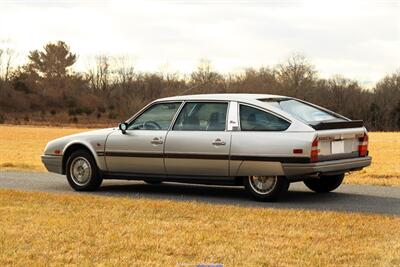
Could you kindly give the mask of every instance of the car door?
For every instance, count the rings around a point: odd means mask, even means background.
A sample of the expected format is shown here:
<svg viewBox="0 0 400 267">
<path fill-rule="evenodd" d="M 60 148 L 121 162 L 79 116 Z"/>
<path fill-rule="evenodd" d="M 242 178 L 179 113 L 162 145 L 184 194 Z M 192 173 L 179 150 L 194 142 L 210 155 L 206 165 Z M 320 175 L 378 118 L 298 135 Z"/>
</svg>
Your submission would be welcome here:
<svg viewBox="0 0 400 267">
<path fill-rule="evenodd" d="M 296 132 L 287 132 L 291 122 L 285 118 L 254 106 L 241 103 L 239 106 L 239 111 L 240 131 L 236 131 L 232 132 L 231 150 L 230 157 L 230 163 L 231 175 L 243 176 L 254 175 L 283 175 L 283 171 L 281 163 L 293 159 L 293 143 L 297 143 L 302 142 L 302 137 Z M 296 155 L 300 158 L 303 155 Z"/>
<path fill-rule="evenodd" d="M 105 154 L 107 167 L 110 172 L 120 172 L 140 174 L 165 174 L 165 170 L 163 158 L 164 142 L 166 134 L 175 115 L 182 102 L 167 102 L 165 103 L 156 103 L 150 106 L 132 121 L 129 124 L 125 134 L 120 131 L 113 132 L 108 138 L 106 143 Z"/>
<path fill-rule="evenodd" d="M 230 140 L 231 140 L 231 133 L 226 130 L 226 122 L 228 106 L 228 101 L 224 102 L 186 102 L 176 120 L 172 129 L 167 133 L 165 148 L 165 164 L 168 175 L 209 176 L 228 176 Z"/>
</svg>

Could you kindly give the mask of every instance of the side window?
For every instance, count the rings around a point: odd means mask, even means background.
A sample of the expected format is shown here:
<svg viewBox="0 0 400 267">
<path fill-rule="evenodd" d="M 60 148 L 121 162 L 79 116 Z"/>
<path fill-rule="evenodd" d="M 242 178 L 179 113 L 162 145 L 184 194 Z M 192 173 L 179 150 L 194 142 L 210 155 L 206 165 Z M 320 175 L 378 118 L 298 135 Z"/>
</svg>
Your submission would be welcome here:
<svg viewBox="0 0 400 267">
<path fill-rule="evenodd" d="M 188 131 L 224 131 L 226 122 L 227 108 L 228 104 L 226 103 L 188 102 L 190 103 L 186 103 L 179 115 L 173 128 L 173 130 Z"/>
<path fill-rule="evenodd" d="M 149 108 L 140 115 L 128 126 L 128 130 L 168 130 L 169 127 L 174 116 L 182 102 L 174 102 L 172 103 L 165 103 L 155 104 Z"/>
<path fill-rule="evenodd" d="M 258 109 L 243 105 L 240 105 L 240 114 L 241 130 L 244 131 L 283 131 L 287 129 L 290 125 L 290 123 L 278 117 L 267 112 L 262 111 Z"/>
</svg>

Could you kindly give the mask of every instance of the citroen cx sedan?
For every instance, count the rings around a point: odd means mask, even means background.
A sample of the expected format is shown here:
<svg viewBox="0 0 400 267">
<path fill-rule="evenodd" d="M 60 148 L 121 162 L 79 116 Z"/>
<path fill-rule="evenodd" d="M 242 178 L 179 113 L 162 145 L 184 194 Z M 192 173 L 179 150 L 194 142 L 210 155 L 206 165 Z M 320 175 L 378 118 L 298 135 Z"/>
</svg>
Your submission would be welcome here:
<svg viewBox="0 0 400 267">
<path fill-rule="evenodd" d="M 371 159 L 368 155 L 368 135 L 362 121 L 350 119 L 319 106 L 297 99 L 289 97 L 263 94 L 203 94 L 171 97 L 160 99 L 150 103 L 132 117 L 115 128 L 97 130 L 68 136 L 51 141 L 46 146 L 42 160 L 48 171 L 66 175 L 68 182 L 73 189 L 80 191 L 97 190 L 104 179 L 123 179 L 142 180 L 150 184 L 159 184 L 163 182 L 173 182 L 244 186 L 255 199 L 263 201 L 274 200 L 288 190 L 289 183 L 303 181 L 307 187 L 316 192 L 329 192 L 340 186 L 347 172 L 360 170 L 371 164 Z"/>
</svg>

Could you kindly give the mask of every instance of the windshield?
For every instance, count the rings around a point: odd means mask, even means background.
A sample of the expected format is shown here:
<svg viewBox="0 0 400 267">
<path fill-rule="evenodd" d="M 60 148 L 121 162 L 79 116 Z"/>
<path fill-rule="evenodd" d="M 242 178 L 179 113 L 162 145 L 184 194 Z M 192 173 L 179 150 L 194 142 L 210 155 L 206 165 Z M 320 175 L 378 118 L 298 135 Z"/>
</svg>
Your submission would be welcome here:
<svg viewBox="0 0 400 267">
<path fill-rule="evenodd" d="M 329 113 L 323 110 L 297 100 L 291 99 L 282 99 L 276 98 L 278 99 L 266 99 L 260 100 L 281 109 L 286 112 L 299 119 L 303 121 L 311 124 L 316 123 L 323 121 L 344 121 L 344 119 L 338 117 L 331 113 Z"/>
</svg>

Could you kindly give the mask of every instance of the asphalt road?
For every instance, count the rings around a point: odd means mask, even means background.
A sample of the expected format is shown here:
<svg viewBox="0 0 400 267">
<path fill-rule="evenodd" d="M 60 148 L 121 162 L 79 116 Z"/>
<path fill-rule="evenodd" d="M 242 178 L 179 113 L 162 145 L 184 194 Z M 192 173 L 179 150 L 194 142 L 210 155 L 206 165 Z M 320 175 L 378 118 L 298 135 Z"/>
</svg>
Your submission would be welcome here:
<svg viewBox="0 0 400 267">
<path fill-rule="evenodd" d="M 37 191 L 68 194 L 91 194 L 113 196 L 120 196 L 136 198 L 170 199 L 184 201 L 196 201 L 208 203 L 213 203 L 256 207 L 298 209 L 372 213 L 387 214 L 400 216 L 400 187 L 393 187 L 358 185 L 343 185 L 335 191 L 327 194 L 318 194 L 314 193 L 305 187 L 302 182 L 291 184 L 288 194 L 282 197 L 279 202 L 271 203 L 264 203 L 253 201 L 242 187 L 233 187 L 211 186 L 196 185 L 172 183 L 166 183 L 159 185 L 149 185 L 139 181 L 127 181 L 107 180 L 103 182 L 102 186 L 98 191 L 91 193 L 79 193 L 72 190 L 67 183 L 65 176 L 49 173 L 7 172 L 0 172 L 0 188 L 8 188 L 29 191 Z"/>
</svg>

